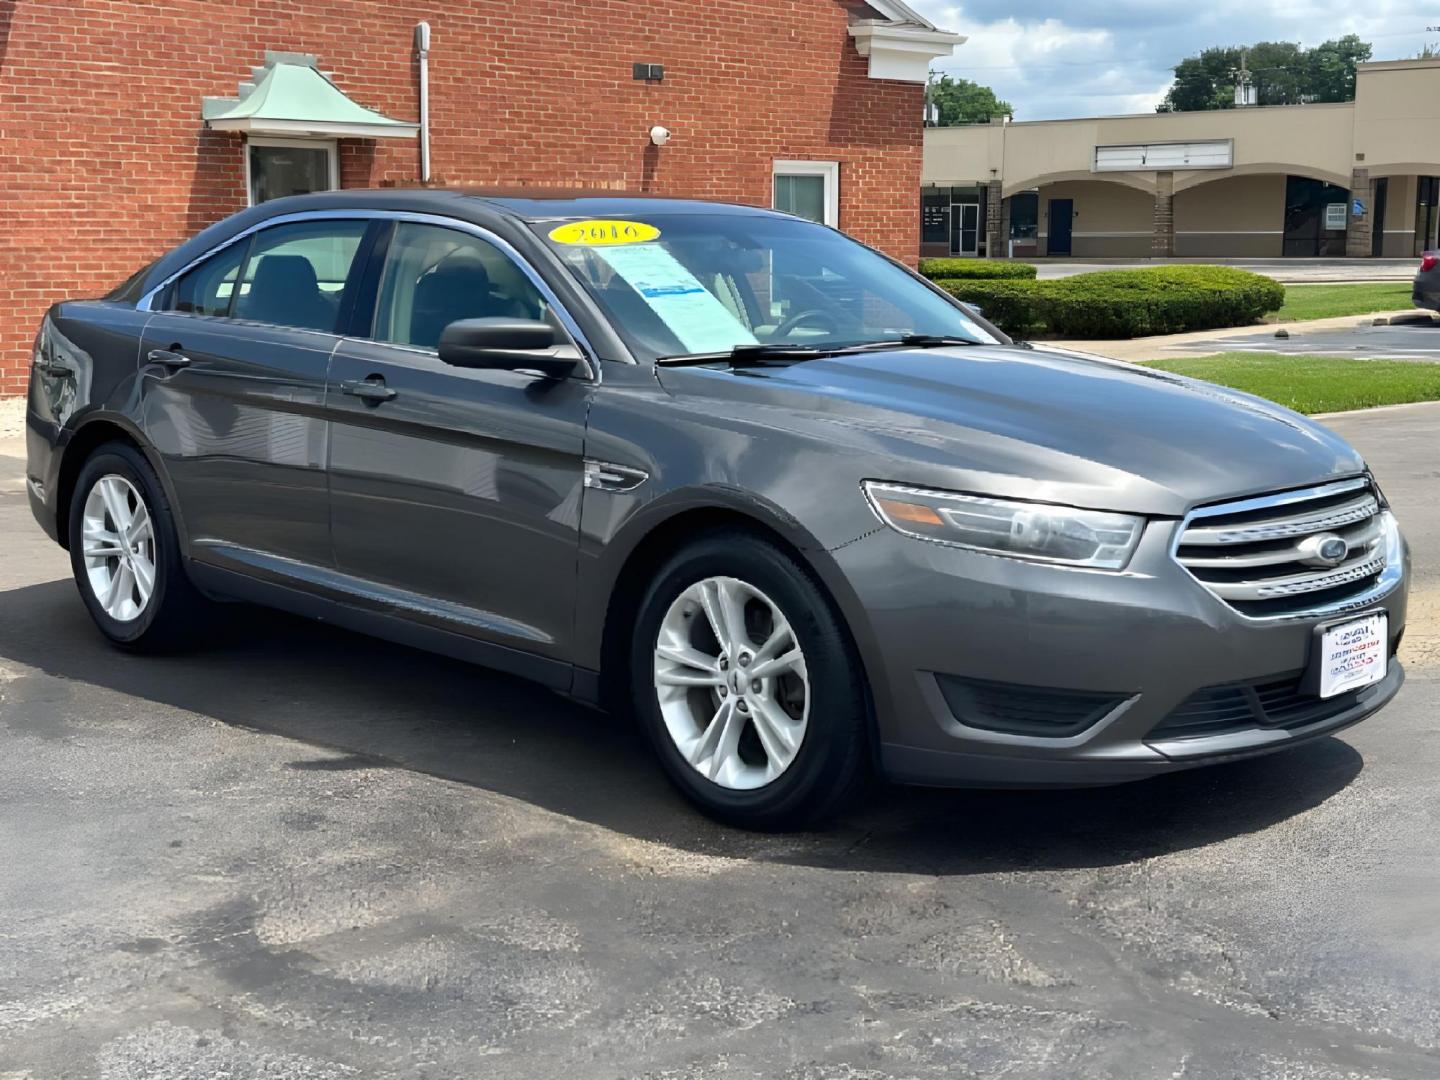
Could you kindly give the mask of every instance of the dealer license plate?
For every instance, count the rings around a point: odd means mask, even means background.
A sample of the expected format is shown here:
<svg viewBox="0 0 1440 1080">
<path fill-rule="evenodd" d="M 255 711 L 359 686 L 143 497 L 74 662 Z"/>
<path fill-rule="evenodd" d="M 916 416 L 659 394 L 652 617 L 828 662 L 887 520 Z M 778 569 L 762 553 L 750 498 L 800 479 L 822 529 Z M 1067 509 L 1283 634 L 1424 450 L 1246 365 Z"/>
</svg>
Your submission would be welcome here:
<svg viewBox="0 0 1440 1080">
<path fill-rule="evenodd" d="M 1388 618 L 1384 613 L 1331 627 L 1323 633 L 1320 645 L 1320 671 L 1319 692 L 1320 698 L 1330 698 L 1380 681 L 1385 677 L 1387 668 Z"/>
</svg>

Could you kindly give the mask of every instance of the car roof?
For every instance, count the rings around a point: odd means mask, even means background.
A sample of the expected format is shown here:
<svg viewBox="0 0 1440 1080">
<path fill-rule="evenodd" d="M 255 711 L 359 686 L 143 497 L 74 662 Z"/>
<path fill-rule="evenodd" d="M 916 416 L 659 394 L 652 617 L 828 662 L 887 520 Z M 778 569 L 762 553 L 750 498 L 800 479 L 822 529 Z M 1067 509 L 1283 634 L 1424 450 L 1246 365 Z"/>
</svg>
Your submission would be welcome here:
<svg viewBox="0 0 1440 1080">
<path fill-rule="evenodd" d="M 347 189 L 278 198 L 244 210 L 205 229 L 161 257 L 117 299 L 132 300 L 238 234 L 282 216 L 315 211 L 396 211 L 434 214 L 494 227 L 507 218 L 519 228 L 535 223 L 569 219 L 647 217 L 688 214 L 758 217 L 789 217 L 773 210 L 732 203 L 589 189 L 442 187 L 416 188 L 386 187 L 365 189 Z"/>
<path fill-rule="evenodd" d="M 306 209 L 360 204 L 377 208 L 394 208 L 398 202 L 453 214 L 461 210 L 466 202 L 482 203 L 486 208 L 530 223 L 569 218 L 608 218 L 634 216 L 722 214 L 728 216 L 785 216 L 776 211 L 754 206 L 721 201 L 592 189 L 455 187 L 348 189 L 277 199 L 263 205 L 275 215 L 302 212 Z"/>
</svg>

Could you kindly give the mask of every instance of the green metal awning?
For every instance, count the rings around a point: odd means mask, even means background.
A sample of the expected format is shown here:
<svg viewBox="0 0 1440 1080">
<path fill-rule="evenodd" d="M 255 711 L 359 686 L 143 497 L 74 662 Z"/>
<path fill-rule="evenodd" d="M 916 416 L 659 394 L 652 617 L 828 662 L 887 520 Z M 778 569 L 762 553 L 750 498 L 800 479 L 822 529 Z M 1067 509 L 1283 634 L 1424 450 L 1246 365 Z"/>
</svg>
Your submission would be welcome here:
<svg viewBox="0 0 1440 1080">
<path fill-rule="evenodd" d="M 216 130 L 291 137 L 416 138 L 419 124 L 396 120 L 355 103 L 316 67 L 317 58 L 305 54 L 267 53 L 265 66 L 253 70 L 252 82 L 241 86 L 238 99 L 206 98 L 202 104 L 202 115 L 207 127 Z"/>
</svg>

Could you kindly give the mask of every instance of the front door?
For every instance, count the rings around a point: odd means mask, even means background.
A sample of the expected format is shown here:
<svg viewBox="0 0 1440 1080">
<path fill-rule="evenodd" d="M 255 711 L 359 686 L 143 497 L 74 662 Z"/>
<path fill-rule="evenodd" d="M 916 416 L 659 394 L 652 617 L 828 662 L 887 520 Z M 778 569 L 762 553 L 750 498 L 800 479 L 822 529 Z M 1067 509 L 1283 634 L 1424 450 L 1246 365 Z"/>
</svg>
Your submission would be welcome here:
<svg viewBox="0 0 1440 1080">
<path fill-rule="evenodd" d="M 979 203 L 957 203 L 952 206 L 951 219 L 953 223 L 952 244 L 952 251 L 955 255 L 967 257 L 978 257 L 979 225 Z"/>
<path fill-rule="evenodd" d="M 1068 256 L 1072 254 L 1073 199 L 1051 199 L 1048 204 L 1048 235 L 1047 254 L 1054 256 Z"/>
<path fill-rule="evenodd" d="M 327 365 L 337 342 L 341 306 L 367 223 L 359 220 L 324 220 L 277 225 L 240 240 L 178 278 L 157 299 L 142 342 L 140 382 L 146 435 L 164 458 L 194 559 L 225 564 L 269 555 L 327 567 L 331 562 L 325 469 L 327 424 L 323 414 Z"/>
<path fill-rule="evenodd" d="M 435 350 L 443 327 L 459 319 L 489 317 L 547 318 L 548 302 L 507 253 L 474 233 L 432 224 L 399 222 L 388 242 L 370 337 L 343 340 L 331 362 L 327 404 L 333 420 L 330 449 L 331 527 L 338 572 L 383 595 L 406 616 L 489 642 L 566 659 L 572 630 L 586 422 L 591 386 L 588 377 L 549 379 L 520 371 L 465 369 L 443 364 Z"/>
</svg>

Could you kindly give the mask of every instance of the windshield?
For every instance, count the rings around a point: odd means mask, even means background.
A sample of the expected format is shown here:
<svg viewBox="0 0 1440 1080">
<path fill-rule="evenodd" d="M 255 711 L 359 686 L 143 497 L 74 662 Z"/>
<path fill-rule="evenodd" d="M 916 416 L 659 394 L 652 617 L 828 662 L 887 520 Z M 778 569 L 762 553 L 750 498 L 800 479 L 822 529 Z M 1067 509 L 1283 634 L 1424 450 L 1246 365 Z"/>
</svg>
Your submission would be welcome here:
<svg viewBox="0 0 1440 1080">
<path fill-rule="evenodd" d="M 994 344 L 995 339 L 961 309 L 888 260 L 834 230 L 793 218 L 718 213 L 543 223 L 534 226 L 596 300 L 634 353 L 644 360 L 725 352 L 743 346 L 778 345 L 823 348 L 893 341 L 912 334 Z"/>
</svg>

